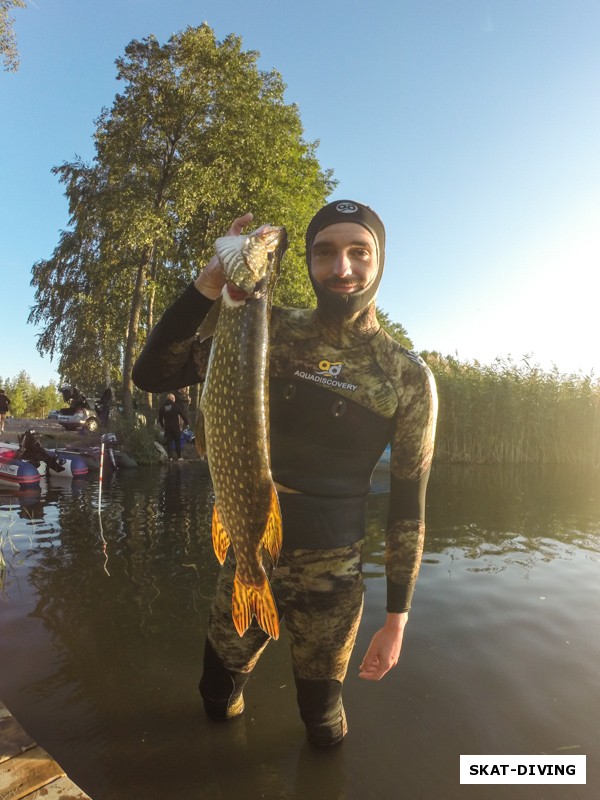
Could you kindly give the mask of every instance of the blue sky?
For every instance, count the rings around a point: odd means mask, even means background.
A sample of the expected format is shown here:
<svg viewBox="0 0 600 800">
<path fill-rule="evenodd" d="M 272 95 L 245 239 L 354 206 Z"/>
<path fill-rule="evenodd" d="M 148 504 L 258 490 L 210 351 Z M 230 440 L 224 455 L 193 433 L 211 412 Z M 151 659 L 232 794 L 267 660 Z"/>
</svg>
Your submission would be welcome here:
<svg viewBox="0 0 600 800">
<path fill-rule="evenodd" d="M 265 0 L 28 0 L 27 8 L 14 13 L 22 66 L 16 74 L 0 72 L 0 291 L 2 314 L 0 377 L 12 377 L 24 368 L 37 384 L 56 379 L 55 363 L 36 354 L 36 329 L 25 323 L 34 297 L 29 284 L 33 262 L 50 256 L 68 222 L 66 200 L 51 168 L 78 155 L 91 161 L 94 120 L 118 92 L 114 62 L 131 40 L 153 34 L 162 42 L 183 28 L 209 22 L 220 40 L 232 31 L 242 36 L 245 48 L 261 52 L 260 67 L 280 70 L 287 85 L 286 99 L 299 105 L 307 139 L 320 139 L 318 154 L 322 167 L 332 168 L 340 184 L 333 197 L 351 197 L 373 205 L 385 222 L 388 236 L 386 268 L 378 303 L 407 330 L 418 350 L 433 350 L 484 363 L 509 356 L 518 362 L 525 354 L 548 370 L 554 364 L 563 372 L 600 373 L 597 276 L 600 263 L 600 4 L 595 0 L 308 0 Z"/>
</svg>

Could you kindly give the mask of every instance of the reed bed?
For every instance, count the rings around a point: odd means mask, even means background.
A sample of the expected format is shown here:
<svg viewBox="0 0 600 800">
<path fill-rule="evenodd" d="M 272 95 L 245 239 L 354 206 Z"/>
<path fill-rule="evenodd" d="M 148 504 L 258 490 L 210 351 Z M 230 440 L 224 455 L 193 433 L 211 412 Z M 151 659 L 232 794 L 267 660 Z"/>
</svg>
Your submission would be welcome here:
<svg viewBox="0 0 600 800">
<path fill-rule="evenodd" d="M 463 363 L 453 358 L 425 352 L 424 357 L 434 373 L 437 383 L 440 405 L 436 445 L 436 459 L 441 462 L 456 463 L 526 463 L 600 466 L 600 381 L 591 376 L 561 374 L 558 370 L 546 371 L 524 359 L 518 363 L 500 358 L 487 367 L 476 362 Z"/>
</svg>

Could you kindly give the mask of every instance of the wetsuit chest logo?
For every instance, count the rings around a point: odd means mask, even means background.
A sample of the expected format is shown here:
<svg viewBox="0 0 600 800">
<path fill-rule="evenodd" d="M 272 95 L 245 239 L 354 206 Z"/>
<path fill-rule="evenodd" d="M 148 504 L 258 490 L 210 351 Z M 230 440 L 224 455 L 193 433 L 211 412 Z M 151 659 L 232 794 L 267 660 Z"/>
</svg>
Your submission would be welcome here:
<svg viewBox="0 0 600 800">
<path fill-rule="evenodd" d="M 312 372 L 304 370 L 296 369 L 294 375 L 297 377 L 335 388 L 344 389 L 348 391 L 354 391 L 358 389 L 358 385 L 347 382 L 340 376 L 345 365 L 342 361 L 332 362 L 327 359 L 321 359 L 318 364 L 318 368 L 313 368 Z"/>
<path fill-rule="evenodd" d="M 316 374 L 333 378 L 338 378 L 344 365 L 344 362 L 331 362 L 325 359 L 319 362 L 319 368 L 316 372 Z"/>
</svg>

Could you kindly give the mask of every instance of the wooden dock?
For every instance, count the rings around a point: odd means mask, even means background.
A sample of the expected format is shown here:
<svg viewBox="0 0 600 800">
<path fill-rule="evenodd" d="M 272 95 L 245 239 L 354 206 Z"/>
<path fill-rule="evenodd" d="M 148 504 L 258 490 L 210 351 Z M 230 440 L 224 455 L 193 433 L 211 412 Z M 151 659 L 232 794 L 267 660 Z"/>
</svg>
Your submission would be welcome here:
<svg viewBox="0 0 600 800">
<path fill-rule="evenodd" d="M 69 779 L 59 765 L 41 748 L 30 738 L 0 701 L 0 800 L 76 800 L 92 800 Z"/>
</svg>

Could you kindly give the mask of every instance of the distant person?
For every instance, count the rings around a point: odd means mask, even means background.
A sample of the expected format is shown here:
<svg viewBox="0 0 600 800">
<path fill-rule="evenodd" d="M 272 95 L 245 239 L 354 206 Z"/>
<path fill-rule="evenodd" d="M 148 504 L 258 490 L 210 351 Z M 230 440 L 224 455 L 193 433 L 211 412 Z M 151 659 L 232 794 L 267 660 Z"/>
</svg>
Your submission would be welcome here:
<svg viewBox="0 0 600 800">
<path fill-rule="evenodd" d="M 171 446 L 174 449 L 178 460 L 182 460 L 181 447 L 181 437 L 182 423 L 186 428 L 189 424 L 189 420 L 186 412 L 183 408 L 181 404 L 177 402 L 174 393 L 169 393 L 166 398 L 166 402 L 160 407 L 158 418 L 159 423 L 164 430 L 166 446 L 170 456 Z"/>
<path fill-rule="evenodd" d="M 0 432 L 4 432 L 5 428 L 5 421 L 10 405 L 10 401 L 3 389 L 0 389 Z"/>
<path fill-rule="evenodd" d="M 104 426 L 108 426 L 110 413 L 111 404 L 113 399 L 113 392 L 110 384 L 103 392 L 98 403 L 98 410 L 100 421 Z"/>
<path fill-rule="evenodd" d="M 90 408 L 89 407 L 86 396 L 75 386 L 73 386 L 72 390 L 70 403 L 73 409 L 78 410 L 86 408 Z"/>
</svg>

